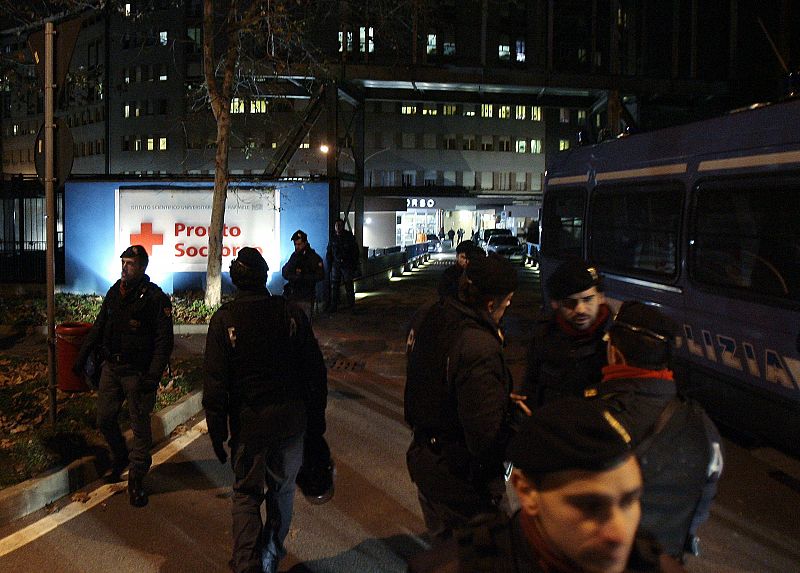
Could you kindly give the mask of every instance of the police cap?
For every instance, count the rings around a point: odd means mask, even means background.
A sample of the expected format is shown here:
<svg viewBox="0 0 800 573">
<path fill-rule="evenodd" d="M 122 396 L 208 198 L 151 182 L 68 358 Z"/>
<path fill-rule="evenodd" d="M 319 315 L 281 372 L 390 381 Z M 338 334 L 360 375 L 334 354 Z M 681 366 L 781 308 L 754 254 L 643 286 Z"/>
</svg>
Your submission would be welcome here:
<svg viewBox="0 0 800 573">
<path fill-rule="evenodd" d="M 149 259 L 148 254 L 144 246 L 140 245 L 133 245 L 126 248 L 120 256 L 120 258 L 133 258 L 138 259 L 141 264 L 145 267 L 148 265 Z"/>
<path fill-rule="evenodd" d="M 569 397 L 551 402 L 536 410 L 523 423 L 519 431 L 511 441 L 509 448 L 510 458 L 514 465 L 528 476 L 532 476 L 568 470 L 604 471 L 617 466 L 631 454 L 630 435 L 611 413 L 602 406 L 602 402 Z"/>
<path fill-rule="evenodd" d="M 641 336 L 645 336 L 669 343 L 673 342 L 680 334 L 680 328 L 678 324 L 654 307 L 635 301 L 626 301 L 620 308 L 612 324 L 611 329 L 622 328 Z"/>
<path fill-rule="evenodd" d="M 600 278 L 596 269 L 588 264 L 580 258 L 574 257 L 560 264 L 546 282 L 547 292 L 551 299 L 558 300 L 566 298 L 573 294 L 582 292 L 592 287 L 600 287 Z"/>
<path fill-rule="evenodd" d="M 308 239 L 308 238 L 307 234 L 303 231 L 299 229 L 295 231 L 291 237 L 291 241 L 301 240 L 307 243 Z"/>
<path fill-rule="evenodd" d="M 250 247 L 244 247 L 239 250 L 235 262 L 243 265 L 248 269 L 266 274 L 269 269 L 268 265 L 262 255 L 256 248 Z"/>
<path fill-rule="evenodd" d="M 477 257 L 470 259 L 470 263 L 465 272 L 466 276 L 481 294 L 493 296 L 498 295 L 506 295 L 515 291 L 518 285 L 517 273 L 509 261 L 494 253 L 492 253 L 484 257 Z"/>
</svg>

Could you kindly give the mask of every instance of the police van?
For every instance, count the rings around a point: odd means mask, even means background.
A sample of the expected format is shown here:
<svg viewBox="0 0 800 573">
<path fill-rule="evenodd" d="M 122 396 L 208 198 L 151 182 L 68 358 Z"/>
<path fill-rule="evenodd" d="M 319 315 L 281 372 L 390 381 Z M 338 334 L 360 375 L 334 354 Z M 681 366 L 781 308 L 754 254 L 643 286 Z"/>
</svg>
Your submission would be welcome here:
<svg viewBox="0 0 800 573">
<path fill-rule="evenodd" d="M 800 446 L 800 192 L 800 99 L 767 105 L 759 105 L 705 121 L 616 139 L 559 153 L 546 174 L 541 223 L 541 270 L 543 283 L 560 261 L 577 254 L 594 263 L 603 275 L 604 290 L 613 304 L 632 298 L 656 306 L 681 324 L 685 335 L 676 360 L 676 374 L 685 392 L 697 398 L 720 424 L 798 454 Z"/>
</svg>

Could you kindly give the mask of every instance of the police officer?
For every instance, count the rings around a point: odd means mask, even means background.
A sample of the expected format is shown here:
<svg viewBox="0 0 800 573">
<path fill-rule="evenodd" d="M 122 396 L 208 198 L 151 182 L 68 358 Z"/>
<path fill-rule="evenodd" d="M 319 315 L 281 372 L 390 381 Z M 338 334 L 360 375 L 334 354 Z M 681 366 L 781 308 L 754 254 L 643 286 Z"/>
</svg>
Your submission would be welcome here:
<svg viewBox="0 0 800 573">
<path fill-rule="evenodd" d="M 603 378 L 598 387 L 587 390 L 586 395 L 602 397 L 604 404 L 629 431 L 642 467 L 645 485 L 642 501 L 642 528 L 655 536 L 667 553 L 682 560 L 684 551 L 698 552 L 696 532 L 699 525 L 707 519 L 723 465 L 720 436 L 715 426 L 697 403 L 677 395 L 675 382 L 670 368 L 672 351 L 680 333 L 678 325 L 655 308 L 636 302 L 627 302 L 622 305 L 609 330 L 607 351 L 609 364 L 603 370 Z"/>
<path fill-rule="evenodd" d="M 481 516 L 457 533 L 455 539 L 411 560 L 409 571 L 419 573 L 460 571 L 502 573 L 619 573 L 625 571 L 650 572 L 684 572 L 677 562 L 661 554 L 657 545 L 650 539 L 636 536 L 641 511 L 640 500 L 643 484 L 639 465 L 629 446 L 630 437 L 619 421 L 598 403 L 575 398 L 565 398 L 542 407 L 526 420 L 511 442 L 509 453 L 514 466 L 510 481 L 520 502 L 520 509 L 510 520 L 503 516 Z"/>
<path fill-rule="evenodd" d="M 612 315 L 605 303 L 597 270 L 580 259 L 574 258 L 564 262 L 557 267 L 546 283 L 552 314 L 538 321 L 534 328 L 528 359 L 524 384 L 518 393 L 527 397 L 528 405 L 535 407 L 562 396 L 581 397 L 585 388 L 600 381 L 601 369 L 606 363 L 604 335 Z"/>
<path fill-rule="evenodd" d="M 155 404 L 157 389 L 173 348 L 172 306 L 169 298 L 145 273 L 149 258 L 144 246 L 134 245 L 127 248 L 120 256 L 122 263 L 121 278 L 108 290 L 98 315 L 76 359 L 74 370 L 81 372 L 89 354 L 98 344 L 104 361 L 99 383 L 97 406 L 97 423 L 111 451 L 112 467 L 106 478 L 109 482 L 120 481 L 122 473 L 129 464 L 128 490 L 130 503 L 138 508 L 148 504 L 148 496 L 143 482 L 152 462 L 150 451 L 152 444 L 150 416 Z M 132 450 L 128 450 L 117 419 L 124 400 L 127 405 L 133 436 Z"/>
<path fill-rule="evenodd" d="M 293 302 L 302 309 L 311 321 L 316 300 L 316 284 L 323 280 L 325 276 L 323 262 L 321 258 L 309 244 L 307 235 L 303 230 L 298 230 L 290 237 L 294 244 L 294 251 L 287 262 L 282 268 L 282 277 L 288 281 L 284 288 L 283 294 L 286 299 Z"/>
<path fill-rule="evenodd" d="M 284 543 L 292 518 L 296 476 L 303 461 L 304 433 L 317 442 L 325 432 L 325 410 L 327 398 L 327 376 L 322 354 L 305 315 L 298 307 L 279 296 L 271 296 L 266 287 L 268 266 L 258 250 L 245 246 L 230 266 L 231 279 L 237 290 L 234 300 L 221 306 L 210 321 L 205 350 L 205 379 L 203 400 L 210 438 L 216 455 L 222 464 L 228 459 L 225 444 L 227 437 L 235 479 L 232 498 L 233 568 L 235 572 L 254 571 L 275 572 L 286 551 Z M 262 522 L 261 505 L 266 502 L 267 523 Z"/>
<path fill-rule="evenodd" d="M 418 497 L 429 533 L 436 541 L 448 538 L 454 528 L 461 526 L 477 514 L 495 510 L 504 499 L 503 464 L 505 448 L 512 432 L 512 382 L 503 353 L 503 334 L 499 325 L 517 287 L 517 273 L 508 261 L 495 255 L 473 259 L 461 278 L 458 298 L 448 297 L 417 311 L 407 337 L 407 377 L 405 391 L 405 419 L 413 429 L 413 440 L 407 452 L 408 470 L 418 489 Z"/>
<path fill-rule="evenodd" d="M 326 258 L 330 272 L 331 288 L 331 295 L 329 308 L 330 312 L 334 312 L 338 309 L 340 288 L 343 282 L 345 289 L 348 307 L 353 308 L 355 304 L 354 279 L 359 262 L 359 247 L 352 233 L 344 228 L 344 221 L 338 219 L 334 225 L 334 231 L 331 236 L 326 253 Z"/>
<path fill-rule="evenodd" d="M 459 280 L 460 277 L 472 258 L 486 255 L 485 251 L 470 240 L 460 242 L 456 249 L 456 263 L 446 268 L 443 272 L 437 289 L 440 296 L 448 296 L 457 297 Z"/>
</svg>

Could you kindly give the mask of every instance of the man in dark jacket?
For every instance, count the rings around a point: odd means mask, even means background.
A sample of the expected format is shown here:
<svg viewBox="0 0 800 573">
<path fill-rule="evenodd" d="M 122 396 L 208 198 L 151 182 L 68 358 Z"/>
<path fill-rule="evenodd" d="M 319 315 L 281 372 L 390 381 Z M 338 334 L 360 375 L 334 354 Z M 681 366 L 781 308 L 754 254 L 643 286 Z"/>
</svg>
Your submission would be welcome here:
<svg viewBox="0 0 800 573">
<path fill-rule="evenodd" d="M 636 535 L 641 512 L 640 503 L 643 482 L 639 466 L 629 446 L 630 437 L 620 423 L 598 403 L 575 398 L 564 398 L 535 411 L 512 440 L 509 451 L 514 467 L 510 480 L 520 502 L 520 509 L 510 520 L 502 516 L 482 516 L 457 533 L 456 539 L 412 559 L 409 570 L 414 573 L 522 573 L 620 573 L 624 571 L 677 573 L 685 571 L 676 561 L 660 553 L 656 542 Z"/>
<path fill-rule="evenodd" d="M 685 550 L 696 554 L 698 546 L 696 532 L 699 525 L 707 519 L 723 465 L 720 436 L 715 426 L 696 402 L 677 396 L 675 382 L 670 368 L 672 347 L 680 334 L 679 326 L 655 308 L 636 302 L 626 302 L 621 307 L 608 332 L 608 365 L 603 370 L 603 378 L 598 387 L 586 391 L 587 396 L 600 396 L 604 404 L 629 431 L 644 474 L 645 490 L 642 499 L 642 529 L 654 535 L 667 553 L 682 560 Z"/>
<path fill-rule="evenodd" d="M 485 251 L 470 240 L 467 240 L 460 243 L 456 249 L 456 263 L 446 268 L 443 272 L 437 289 L 440 296 L 446 296 L 457 297 L 458 291 L 459 280 L 464 270 L 469 264 L 470 260 L 475 257 L 482 257 L 486 256 Z"/>
<path fill-rule="evenodd" d="M 285 298 L 297 304 L 306 314 L 311 321 L 316 299 L 316 284 L 323 280 L 325 275 L 323 262 L 321 258 L 310 246 L 307 235 L 303 230 L 297 230 L 291 237 L 295 249 L 287 262 L 282 268 L 282 277 L 288 281 L 284 288 L 283 294 Z"/>
<path fill-rule="evenodd" d="M 552 314 L 538 321 L 534 328 L 528 359 L 524 384 L 517 393 L 527 397 L 527 402 L 531 407 L 540 406 L 558 397 L 567 396 L 581 397 L 585 388 L 600 381 L 601 369 L 606 363 L 604 335 L 612 315 L 605 303 L 597 270 L 578 258 L 567 261 L 558 266 L 546 283 Z"/>
<path fill-rule="evenodd" d="M 232 500 L 233 568 L 236 572 L 276 572 L 280 559 L 286 554 L 284 543 L 291 522 L 296 476 L 303 460 L 304 433 L 311 438 L 320 438 L 324 434 L 327 381 L 324 361 L 305 314 L 296 306 L 277 296 L 271 296 L 265 285 L 269 267 L 257 249 L 244 247 L 231 264 L 230 276 L 238 290 L 234 300 L 220 307 L 210 320 L 205 353 L 206 376 L 203 399 L 210 439 L 220 463 L 228 460 L 224 444 L 230 434 L 231 461 L 235 477 Z M 261 505 L 266 502 L 267 524 L 261 520 Z"/>
<path fill-rule="evenodd" d="M 338 309 L 340 288 L 343 282 L 346 293 L 348 307 L 354 308 L 355 302 L 354 282 L 355 274 L 359 264 L 359 247 L 352 233 L 344 228 L 344 221 L 338 219 L 334 225 L 334 231 L 331 236 L 326 253 L 326 259 L 330 273 L 331 289 L 331 295 L 329 311 L 334 312 Z"/>
<path fill-rule="evenodd" d="M 413 320 L 407 339 L 407 378 L 405 392 L 405 419 L 415 433 L 407 454 L 407 463 L 410 475 L 417 487 L 419 500 L 429 533 L 436 541 L 448 538 L 454 528 L 461 526 L 477 514 L 495 510 L 504 497 L 503 471 L 504 451 L 512 432 L 512 382 L 503 353 L 503 334 L 498 326 L 517 286 L 517 273 L 506 260 L 494 255 L 474 259 L 463 274 L 458 298 L 447 297 L 419 311 Z"/>
<path fill-rule="evenodd" d="M 155 404 L 157 389 L 173 348 L 172 306 L 169 297 L 144 273 L 150 260 L 144 246 L 134 245 L 127 248 L 120 256 L 122 263 L 121 277 L 108 291 L 95 321 L 78 355 L 73 369 L 81 373 L 88 357 L 99 346 L 99 355 L 103 362 L 98 391 L 97 408 L 97 423 L 111 450 L 112 467 L 106 478 L 109 482 L 120 481 L 122 473 L 130 462 L 128 482 L 129 500 L 132 505 L 143 508 L 149 501 L 143 482 L 152 462 L 150 451 L 152 446 L 150 415 Z M 133 437 L 132 448 L 129 452 L 119 425 L 118 418 L 124 400 L 127 405 Z"/>
</svg>

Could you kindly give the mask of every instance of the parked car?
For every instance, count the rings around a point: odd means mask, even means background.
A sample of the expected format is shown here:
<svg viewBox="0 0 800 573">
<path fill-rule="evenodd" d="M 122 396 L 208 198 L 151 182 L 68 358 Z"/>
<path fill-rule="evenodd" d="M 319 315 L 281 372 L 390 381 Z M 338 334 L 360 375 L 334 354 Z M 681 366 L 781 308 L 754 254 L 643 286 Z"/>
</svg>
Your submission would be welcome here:
<svg viewBox="0 0 800 573">
<path fill-rule="evenodd" d="M 486 249 L 490 238 L 493 236 L 513 236 L 511 229 L 504 229 L 496 228 L 494 229 L 485 229 L 479 245 Z"/>
<path fill-rule="evenodd" d="M 428 242 L 428 252 L 439 253 L 443 252 L 443 246 L 441 241 L 436 234 L 427 234 L 426 238 Z"/>
<path fill-rule="evenodd" d="M 489 237 L 486 246 L 487 253 L 493 252 L 508 259 L 512 262 L 524 263 L 525 259 L 525 247 L 521 245 L 516 237 L 504 234 L 496 234 Z"/>
</svg>

